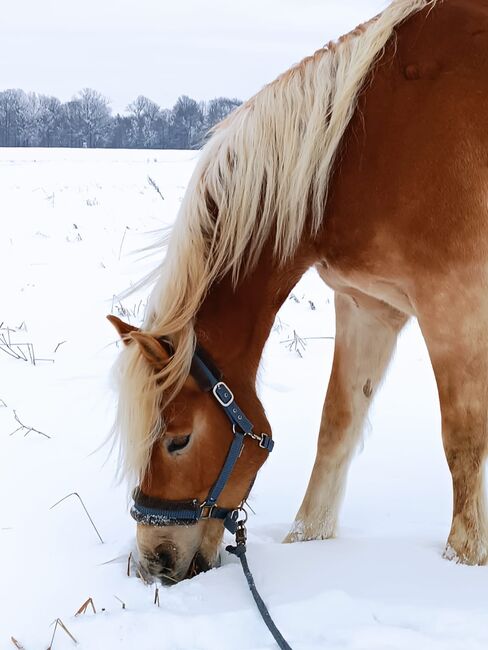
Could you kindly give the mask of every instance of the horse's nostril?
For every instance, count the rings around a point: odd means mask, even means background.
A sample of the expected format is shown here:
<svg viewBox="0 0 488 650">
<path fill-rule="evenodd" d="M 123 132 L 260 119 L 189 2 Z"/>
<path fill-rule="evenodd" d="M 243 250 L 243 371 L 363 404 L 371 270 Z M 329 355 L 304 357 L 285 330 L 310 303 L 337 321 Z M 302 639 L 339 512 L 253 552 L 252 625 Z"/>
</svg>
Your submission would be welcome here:
<svg viewBox="0 0 488 650">
<path fill-rule="evenodd" d="M 172 568 L 174 564 L 173 554 L 172 554 L 171 550 L 164 546 L 161 546 L 155 549 L 155 557 L 158 564 L 161 568 L 166 569 Z"/>
</svg>

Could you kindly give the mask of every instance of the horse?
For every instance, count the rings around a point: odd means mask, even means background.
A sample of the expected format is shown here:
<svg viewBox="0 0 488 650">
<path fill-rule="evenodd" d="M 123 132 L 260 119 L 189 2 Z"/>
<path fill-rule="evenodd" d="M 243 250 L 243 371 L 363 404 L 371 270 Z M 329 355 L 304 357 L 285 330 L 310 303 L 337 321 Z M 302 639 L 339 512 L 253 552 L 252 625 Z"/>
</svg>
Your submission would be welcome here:
<svg viewBox="0 0 488 650">
<path fill-rule="evenodd" d="M 482 466 L 487 452 L 488 340 L 488 0 L 394 0 L 381 14 L 301 61 L 248 100 L 216 127 L 202 151 L 179 210 L 164 259 L 156 271 L 144 323 L 140 329 L 109 316 L 125 344 L 116 363 L 119 394 L 116 423 L 122 473 L 138 483 L 134 507 L 141 564 L 153 577 L 172 583 L 217 565 L 224 526 L 231 528 L 259 470 L 271 451 L 271 429 L 256 391 L 256 372 L 276 313 L 304 272 L 315 266 L 324 282 L 335 291 L 336 334 L 333 363 L 320 425 L 316 459 L 305 496 L 285 542 L 323 540 L 334 537 L 350 460 L 359 442 L 367 412 L 391 358 L 397 337 L 409 318 L 417 317 L 433 366 L 441 407 L 443 444 L 453 486 L 453 516 L 444 556 L 465 564 L 482 565 L 488 561 L 488 538 Z"/>
</svg>

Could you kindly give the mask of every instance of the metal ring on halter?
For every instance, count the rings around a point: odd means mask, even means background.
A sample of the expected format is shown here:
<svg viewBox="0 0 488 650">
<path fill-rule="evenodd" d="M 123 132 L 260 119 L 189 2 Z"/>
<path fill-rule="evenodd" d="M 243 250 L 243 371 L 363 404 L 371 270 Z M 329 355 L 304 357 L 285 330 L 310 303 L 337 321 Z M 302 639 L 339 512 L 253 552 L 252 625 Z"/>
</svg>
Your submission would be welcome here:
<svg viewBox="0 0 488 650">
<path fill-rule="evenodd" d="M 253 435 L 246 432 L 239 431 L 236 424 L 232 424 L 232 431 L 234 435 Z"/>
<path fill-rule="evenodd" d="M 244 515 L 244 519 L 240 519 L 239 518 L 238 523 L 244 525 L 247 523 L 248 517 L 248 513 L 244 506 L 241 504 L 237 510 L 238 513 L 243 513 Z"/>
<path fill-rule="evenodd" d="M 261 440 L 261 436 L 258 435 L 251 430 L 252 431 L 245 431 L 244 434 L 245 435 L 250 437 L 255 440 L 259 441 Z M 234 434 L 238 433 L 240 432 L 236 431 L 236 424 L 234 424 L 233 423 L 232 428 Z"/>
<path fill-rule="evenodd" d="M 215 510 L 216 506 L 216 504 L 208 504 L 205 502 L 200 505 L 200 518 L 203 519 L 208 519 L 213 518 L 213 514 Z"/>
</svg>

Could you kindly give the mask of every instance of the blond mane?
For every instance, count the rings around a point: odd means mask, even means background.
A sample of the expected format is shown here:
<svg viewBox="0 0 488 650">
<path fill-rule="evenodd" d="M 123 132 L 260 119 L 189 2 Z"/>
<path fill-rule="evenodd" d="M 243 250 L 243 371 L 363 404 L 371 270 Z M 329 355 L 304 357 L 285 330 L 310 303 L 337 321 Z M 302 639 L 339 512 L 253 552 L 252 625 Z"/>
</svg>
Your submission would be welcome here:
<svg viewBox="0 0 488 650">
<path fill-rule="evenodd" d="M 414 13 L 434 4 L 437 0 L 395 0 L 383 13 L 339 40 L 326 46 L 285 73 L 236 110 L 216 128 L 203 150 L 188 187 L 170 238 L 166 257 L 154 276 L 157 281 L 152 292 L 143 329 L 156 335 L 171 337 L 175 350 L 174 356 L 157 381 L 134 344 L 122 351 L 118 365 L 120 392 L 116 427 L 120 435 L 122 471 L 138 480 L 147 470 L 152 446 L 162 430 L 160 410 L 179 390 L 188 374 L 195 341 L 193 319 L 208 289 L 217 277 L 230 273 L 235 281 L 252 267 L 273 232 L 275 253 L 281 260 L 292 256 L 308 224 L 313 234 L 320 227 L 335 155 L 356 106 L 356 101 L 366 76 L 386 45 L 397 25 Z"/>
</svg>

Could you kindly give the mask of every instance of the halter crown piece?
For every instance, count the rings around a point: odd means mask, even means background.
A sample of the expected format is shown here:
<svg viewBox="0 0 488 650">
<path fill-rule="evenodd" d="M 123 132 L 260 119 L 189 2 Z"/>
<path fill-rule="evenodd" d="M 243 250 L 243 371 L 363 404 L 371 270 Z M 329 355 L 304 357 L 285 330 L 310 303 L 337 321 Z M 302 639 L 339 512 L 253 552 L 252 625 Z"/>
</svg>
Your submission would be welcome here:
<svg viewBox="0 0 488 650">
<path fill-rule="evenodd" d="M 214 365 L 201 347 L 197 346 L 192 359 L 190 373 L 204 392 L 211 392 L 214 397 L 229 419 L 232 426 L 233 439 L 228 451 L 224 464 L 216 481 L 203 502 L 196 499 L 181 501 L 156 499 L 145 495 L 138 486 L 133 493 L 133 503 L 130 513 L 137 523 L 155 526 L 190 525 L 206 519 L 221 519 L 226 529 L 235 534 L 237 529 L 239 514 L 242 504 L 233 509 L 219 507 L 217 502 L 230 477 L 242 450 L 246 436 L 258 443 L 260 447 L 270 453 L 274 446 L 274 442 L 270 436 L 264 433 L 260 434 L 254 433 L 252 424 L 235 401 L 232 391 L 222 380 L 222 374 Z M 158 339 L 164 348 L 171 349 L 171 344 L 165 339 Z"/>
</svg>

